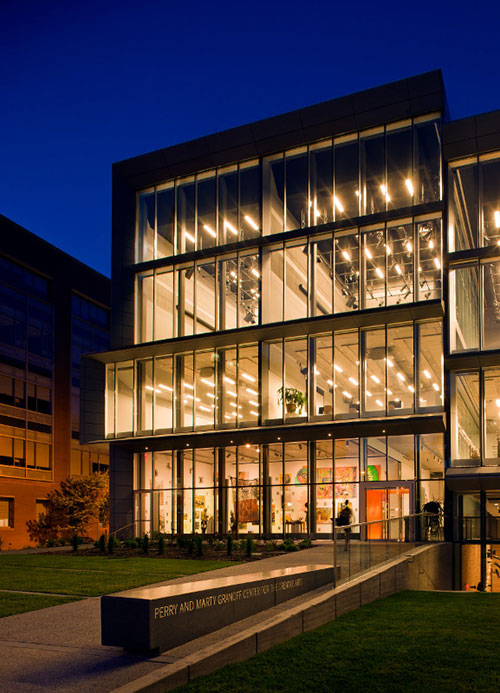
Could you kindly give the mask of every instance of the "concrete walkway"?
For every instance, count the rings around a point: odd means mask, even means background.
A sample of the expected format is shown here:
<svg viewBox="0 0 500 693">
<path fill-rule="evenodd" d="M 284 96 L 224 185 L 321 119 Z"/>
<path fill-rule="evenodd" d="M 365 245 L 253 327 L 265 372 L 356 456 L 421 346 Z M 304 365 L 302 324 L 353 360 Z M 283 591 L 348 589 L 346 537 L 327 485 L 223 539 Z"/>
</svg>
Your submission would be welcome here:
<svg viewBox="0 0 500 693">
<path fill-rule="evenodd" d="M 131 655 L 118 648 L 100 646 L 100 598 L 89 598 L 81 601 L 0 619 L 0 690 L 4 693 L 18 692 L 56 691 L 60 692 L 93 691 L 105 692 L 118 688 L 215 642 L 222 636 L 220 631 L 210 634 L 156 657 Z M 304 565 L 315 563 L 332 564 L 333 552 L 332 542 L 318 542 L 315 548 L 266 559 L 250 564 L 245 563 L 189 577 L 190 581 L 205 580 L 209 577 L 239 575 L 266 569 Z M 411 549 L 411 544 L 379 544 L 374 546 L 353 542 L 350 552 L 343 552 L 343 545 L 339 543 L 337 564 L 341 566 L 344 581 L 350 571 L 354 573 L 395 557 Z M 265 620 L 279 611 L 305 599 L 304 595 L 223 629 L 225 637 L 238 632 L 243 626 Z M 185 578 L 178 578 L 161 584 L 183 582 Z"/>
</svg>

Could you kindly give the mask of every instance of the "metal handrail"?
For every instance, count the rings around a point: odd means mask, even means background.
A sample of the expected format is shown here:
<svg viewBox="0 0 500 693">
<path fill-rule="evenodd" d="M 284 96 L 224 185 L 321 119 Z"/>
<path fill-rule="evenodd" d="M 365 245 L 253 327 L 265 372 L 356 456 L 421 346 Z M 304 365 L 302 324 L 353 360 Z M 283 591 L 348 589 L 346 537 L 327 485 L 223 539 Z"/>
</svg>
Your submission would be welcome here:
<svg viewBox="0 0 500 693">
<path fill-rule="evenodd" d="M 377 524 L 389 522 L 399 520 L 407 519 L 415 517 L 431 517 L 435 518 L 444 517 L 444 513 L 436 513 L 423 512 L 395 517 L 391 518 L 386 518 L 358 523 L 343 525 L 335 526 L 340 530 L 346 528 L 359 527 L 372 524 Z M 336 518 L 332 518 L 332 522 L 336 520 Z"/>
</svg>

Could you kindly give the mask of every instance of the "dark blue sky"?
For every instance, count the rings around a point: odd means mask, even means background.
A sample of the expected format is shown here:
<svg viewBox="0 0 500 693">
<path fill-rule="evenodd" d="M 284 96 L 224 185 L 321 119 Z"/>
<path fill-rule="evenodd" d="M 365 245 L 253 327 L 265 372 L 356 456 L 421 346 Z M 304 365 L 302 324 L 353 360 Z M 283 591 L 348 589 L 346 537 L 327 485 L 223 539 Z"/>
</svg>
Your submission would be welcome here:
<svg viewBox="0 0 500 693">
<path fill-rule="evenodd" d="M 3 0 L 0 13 L 1 134 L 0 139 L 0 212 L 105 274 L 110 274 L 111 163 L 199 136 L 437 68 L 443 71 L 452 118 L 500 108 L 498 36 L 500 3 L 492 1 L 375 2 L 346 2 L 261 0 L 173 2 L 169 0 L 90 0 L 80 3 L 63 0 Z"/>
</svg>

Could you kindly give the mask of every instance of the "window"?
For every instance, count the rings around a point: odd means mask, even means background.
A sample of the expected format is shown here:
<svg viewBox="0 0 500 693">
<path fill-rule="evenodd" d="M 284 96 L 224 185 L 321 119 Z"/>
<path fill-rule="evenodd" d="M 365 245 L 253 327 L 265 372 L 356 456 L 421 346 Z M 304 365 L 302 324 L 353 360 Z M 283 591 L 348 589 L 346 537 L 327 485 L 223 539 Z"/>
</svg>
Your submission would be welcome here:
<svg viewBox="0 0 500 693">
<path fill-rule="evenodd" d="M 41 516 L 46 514 L 47 508 L 47 501 L 45 500 L 41 500 L 37 499 L 35 503 L 35 515 L 36 519 L 40 519 Z"/>
<path fill-rule="evenodd" d="M 14 499 L 10 498 L 0 497 L 0 528 L 14 528 Z"/>
</svg>

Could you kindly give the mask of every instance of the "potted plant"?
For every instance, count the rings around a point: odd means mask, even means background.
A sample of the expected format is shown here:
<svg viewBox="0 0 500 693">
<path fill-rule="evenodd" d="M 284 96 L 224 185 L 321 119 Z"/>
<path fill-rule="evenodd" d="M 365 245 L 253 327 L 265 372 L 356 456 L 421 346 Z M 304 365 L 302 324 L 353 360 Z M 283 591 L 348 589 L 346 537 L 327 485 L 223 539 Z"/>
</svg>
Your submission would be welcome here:
<svg viewBox="0 0 500 693">
<path fill-rule="evenodd" d="M 285 403 L 286 411 L 289 415 L 295 413 L 300 414 L 303 408 L 305 408 L 307 401 L 306 395 L 299 390 L 294 388 L 282 387 L 278 391 L 278 404 Z"/>
</svg>

